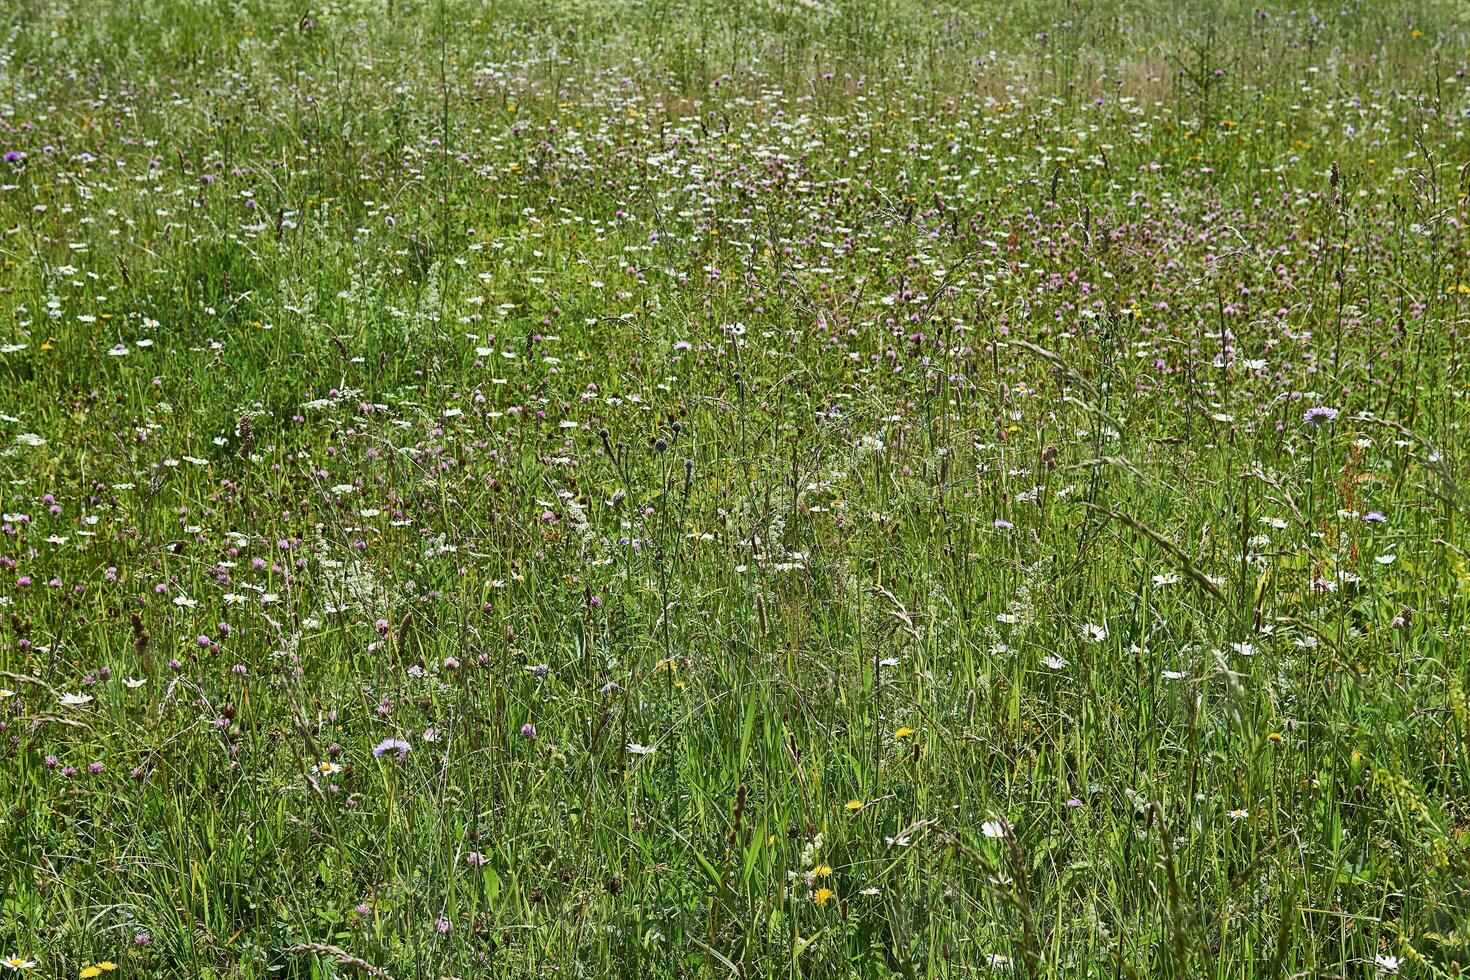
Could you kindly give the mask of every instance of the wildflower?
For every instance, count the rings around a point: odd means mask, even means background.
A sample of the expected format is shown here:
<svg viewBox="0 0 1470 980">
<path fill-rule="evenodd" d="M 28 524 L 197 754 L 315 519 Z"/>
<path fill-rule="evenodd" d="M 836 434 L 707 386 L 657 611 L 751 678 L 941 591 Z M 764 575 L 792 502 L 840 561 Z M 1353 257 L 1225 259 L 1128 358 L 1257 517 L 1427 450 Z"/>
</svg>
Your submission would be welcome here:
<svg viewBox="0 0 1470 980">
<path fill-rule="evenodd" d="M 824 863 L 814 867 L 809 875 L 813 878 L 826 878 L 831 876 L 832 872 L 832 868 L 828 865 Z"/>
<path fill-rule="evenodd" d="M 527 722 L 522 727 L 519 733 L 522 738 L 528 740 L 534 740 L 537 735 L 537 730 L 534 724 Z"/>
<path fill-rule="evenodd" d="M 913 729 L 906 727 L 901 727 L 894 731 L 893 736 L 894 740 L 903 740 L 914 734 Z"/>
<path fill-rule="evenodd" d="M 1303 416 L 1303 422 L 1315 426 L 1320 426 L 1333 421 L 1339 416 L 1339 410 L 1325 406 L 1319 405 L 1307 409 Z"/>
<path fill-rule="evenodd" d="M 633 755 L 642 756 L 652 755 L 655 751 L 655 747 L 646 746 L 636 742 L 631 742 L 627 744 L 627 751 Z"/>
<path fill-rule="evenodd" d="M 1058 671 L 1063 669 L 1068 666 L 1068 661 L 1060 656 L 1050 655 L 1042 658 L 1041 663 L 1051 670 Z"/>
<path fill-rule="evenodd" d="M 328 775 L 333 775 L 341 772 L 343 767 L 337 763 L 329 761 L 322 761 L 317 764 L 317 769 L 321 774 Z"/>
<path fill-rule="evenodd" d="M 410 750 L 410 745 L 405 739 L 386 737 L 373 748 L 373 757 L 378 758 L 390 752 L 395 752 L 402 756 L 407 754 Z"/>
<path fill-rule="evenodd" d="M 8 969 L 20 971 L 25 970 L 34 969 L 37 965 L 36 961 L 25 959 L 19 956 L 9 956 L 0 961 L 0 965 Z"/>
<path fill-rule="evenodd" d="M 1093 644 L 1098 644 L 1106 640 L 1108 634 L 1106 628 L 1103 626 L 1091 623 L 1087 623 L 1082 627 L 1084 641 Z"/>
<path fill-rule="evenodd" d="M 86 705 L 94 700 L 94 696 L 76 693 L 63 693 L 59 699 L 61 706 L 66 707 L 78 707 Z"/>
<path fill-rule="evenodd" d="M 863 809 L 864 804 L 860 801 L 856 799 L 851 799 L 845 805 L 845 809 L 850 812 L 857 812 Z"/>
<path fill-rule="evenodd" d="M 1006 836 L 1008 829 L 1007 823 L 1003 819 L 987 820 L 981 824 L 981 832 L 985 837 L 993 839 L 1000 839 Z"/>
<path fill-rule="evenodd" d="M 831 889 L 823 887 L 814 892 L 812 897 L 814 904 L 821 906 L 834 897 L 835 893 Z"/>
<path fill-rule="evenodd" d="M 1272 731 L 1274 732 L 1269 733 L 1267 737 L 1270 742 L 1275 743 L 1280 743 L 1283 741 L 1283 737 L 1281 733 Z"/>
<path fill-rule="evenodd" d="M 1230 811 L 1227 815 L 1232 821 L 1237 821 L 1246 819 L 1250 816 L 1249 809 L 1239 808 Z"/>
<path fill-rule="evenodd" d="M 1383 972 L 1388 973 L 1396 973 L 1404 961 L 1402 958 L 1387 954 L 1377 954 L 1374 959 L 1374 965 Z"/>
</svg>

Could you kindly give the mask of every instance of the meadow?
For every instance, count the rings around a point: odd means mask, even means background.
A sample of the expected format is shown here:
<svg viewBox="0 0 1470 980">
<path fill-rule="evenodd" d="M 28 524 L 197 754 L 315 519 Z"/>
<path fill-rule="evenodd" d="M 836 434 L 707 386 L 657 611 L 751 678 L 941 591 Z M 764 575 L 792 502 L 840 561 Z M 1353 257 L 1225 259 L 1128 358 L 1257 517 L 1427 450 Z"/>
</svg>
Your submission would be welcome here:
<svg viewBox="0 0 1470 980">
<path fill-rule="evenodd" d="M 0 19 L 0 976 L 47 978 L 924 977 L 1295 978 L 1458 977 L 1470 966 L 1470 480 L 1464 333 L 1470 325 L 1470 15 L 1452 0 L 1015 0 L 9 0 Z"/>
</svg>

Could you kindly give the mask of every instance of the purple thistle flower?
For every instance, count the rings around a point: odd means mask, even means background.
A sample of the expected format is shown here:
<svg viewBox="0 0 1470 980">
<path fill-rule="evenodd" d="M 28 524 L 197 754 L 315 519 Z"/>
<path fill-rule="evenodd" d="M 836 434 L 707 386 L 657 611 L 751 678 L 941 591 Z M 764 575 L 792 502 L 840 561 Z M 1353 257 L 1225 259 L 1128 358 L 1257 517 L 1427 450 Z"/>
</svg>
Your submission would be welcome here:
<svg viewBox="0 0 1470 980">
<path fill-rule="evenodd" d="M 537 735 L 537 730 L 533 723 L 527 722 L 520 730 L 520 735 L 523 739 L 530 740 L 534 740 Z"/>
</svg>

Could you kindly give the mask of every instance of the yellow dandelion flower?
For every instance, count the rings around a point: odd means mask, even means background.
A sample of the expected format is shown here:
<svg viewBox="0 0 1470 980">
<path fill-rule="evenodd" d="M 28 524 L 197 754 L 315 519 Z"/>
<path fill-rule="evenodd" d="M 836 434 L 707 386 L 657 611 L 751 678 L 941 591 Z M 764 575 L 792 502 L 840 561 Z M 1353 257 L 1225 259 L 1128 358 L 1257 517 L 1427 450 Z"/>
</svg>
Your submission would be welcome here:
<svg viewBox="0 0 1470 980">
<path fill-rule="evenodd" d="M 103 971 L 96 965 L 92 965 L 87 967 L 80 971 L 80 977 L 84 980 L 90 980 L 101 975 Z"/>
<path fill-rule="evenodd" d="M 852 799 L 845 804 L 845 809 L 851 812 L 856 812 L 861 810 L 864 805 L 860 800 Z"/>
<path fill-rule="evenodd" d="M 835 893 L 830 889 L 824 887 L 813 893 L 813 901 L 817 906 L 825 905 L 826 902 L 834 897 Z"/>
<path fill-rule="evenodd" d="M 913 730 L 906 726 L 897 729 L 893 734 L 893 738 L 896 740 L 901 740 L 909 737 L 914 734 Z"/>
<path fill-rule="evenodd" d="M 826 864 L 822 864 L 815 867 L 812 871 L 812 876 L 816 878 L 826 878 L 831 876 L 832 872 L 832 868 Z"/>
</svg>

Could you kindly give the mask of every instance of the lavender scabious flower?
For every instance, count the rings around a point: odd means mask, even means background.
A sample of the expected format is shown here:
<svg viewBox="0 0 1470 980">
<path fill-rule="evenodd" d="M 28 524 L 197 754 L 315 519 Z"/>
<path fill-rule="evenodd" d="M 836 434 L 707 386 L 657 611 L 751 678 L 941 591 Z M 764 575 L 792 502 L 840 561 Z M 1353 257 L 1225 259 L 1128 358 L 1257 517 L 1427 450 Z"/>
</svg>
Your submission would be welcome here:
<svg viewBox="0 0 1470 980">
<path fill-rule="evenodd" d="M 382 740 L 373 750 L 374 757 L 378 758 L 390 752 L 396 752 L 401 755 L 410 752 L 410 745 L 406 740 L 390 737 Z"/>
<path fill-rule="evenodd" d="M 1307 409 L 1303 416 L 1303 421 L 1316 427 L 1333 421 L 1339 416 L 1339 410 L 1325 406 L 1319 405 Z"/>
</svg>

